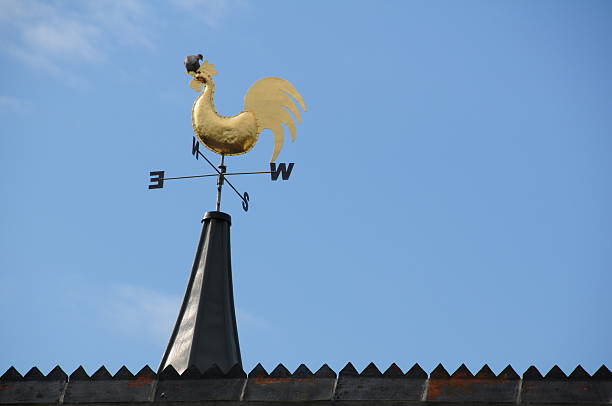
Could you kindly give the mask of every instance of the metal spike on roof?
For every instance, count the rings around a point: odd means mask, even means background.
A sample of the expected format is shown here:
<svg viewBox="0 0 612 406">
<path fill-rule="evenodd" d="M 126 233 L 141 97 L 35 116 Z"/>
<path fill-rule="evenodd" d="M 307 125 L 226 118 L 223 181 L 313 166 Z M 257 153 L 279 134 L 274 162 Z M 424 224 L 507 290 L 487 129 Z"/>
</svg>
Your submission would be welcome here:
<svg viewBox="0 0 612 406">
<path fill-rule="evenodd" d="M 384 377 L 389 378 L 399 378 L 404 377 L 404 374 L 400 368 L 394 363 L 392 363 L 383 374 Z"/>
<path fill-rule="evenodd" d="M 0 381 L 18 381 L 23 379 L 23 376 L 12 366 L 1 376 L 0 377 Z"/>
<path fill-rule="evenodd" d="M 269 377 L 269 375 L 265 369 L 261 364 L 262 363 L 258 363 L 248 375 L 248 378 L 254 378 Z"/>
<path fill-rule="evenodd" d="M 449 379 L 450 375 L 446 369 L 445 369 L 441 363 L 430 373 L 430 378 L 433 379 Z"/>
<path fill-rule="evenodd" d="M 372 361 L 371 363 L 367 365 L 361 373 L 360 375 L 366 377 L 382 377 L 382 373 L 376 366 Z"/>
<path fill-rule="evenodd" d="M 215 363 L 223 370 L 228 370 L 236 364 L 241 364 L 233 295 L 230 246 L 230 231 L 231 217 L 225 213 L 216 211 L 205 213 L 200 237 L 186 291 L 172 335 L 159 367 L 159 372 L 171 365 L 181 374 L 188 366 L 195 365 L 203 372 Z"/>
<path fill-rule="evenodd" d="M 292 377 L 297 378 L 312 378 L 314 375 L 310 369 L 304 364 L 300 364 L 297 369 L 293 372 Z"/>
<path fill-rule="evenodd" d="M 287 378 L 291 377 L 291 374 L 289 370 L 281 363 L 277 365 L 277 367 L 270 373 L 270 377 L 275 378 Z"/>
<path fill-rule="evenodd" d="M 542 380 L 543 378 L 542 374 L 539 371 L 536 367 L 532 365 L 523 373 L 523 380 Z"/>
<path fill-rule="evenodd" d="M 497 377 L 496 376 L 487 364 L 484 364 L 482 368 L 478 371 L 475 377 L 479 379 L 494 379 Z"/>
<path fill-rule="evenodd" d="M 601 380 L 612 381 L 612 372 L 604 365 L 603 365 L 593 374 L 592 378 L 597 380 Z"/>
<path fill-rule="evenodd" d="M 157 374 L 148 366 L 150 365 L 146 365 L 136 374 L 135 378 L 144 378 L 153 379 L 157 377 Z"/>
<path fill-rule="evenodd" d="M 345 367 L 341 370 L 340 369 L 339 375 L 340 377 L 347 376 L 359 376 L 358 372 L 352 364 L 351 362 L 348 362 Z"/>
<path fill-rule="evenodd" d="M 76 370 L 71 373 L 69 377 L 70 380 L 89 380 L 90 378 L 89 376 L 85 370 L 82 366 L 79 366 Z"/>
<path fill-rule="evenodd" d="M 34 366 L 24 375 L 23 379 L 25 380 L 38 381 L 45 380 L 45 376 L 42 373 L 38 368 Z"/>
<path fill-rule="evenodd" d="M 475 377 L 463 362 L 458 369 L 451 375 L 451 378 L 458 379 L 470 379 Z"/>
<path fill-rule="evenodd" d="M 577 365 L 576 367 L 568 377 L 571 380 L 587 380 L 591 378 L 591 376 L 587 371 L 583 369 L 581 365 Z"/>
<path fill-rule="evenodd" d="M 113 379 L 116 380 L 127 380 L 134 379 L 134 376 L 130 370 L 124 365 L 113 375 Z"/>
<path fill-rule="evenodd" d="M 105 367 L 106 366 L 102 366 L 91 376 L 91 380 L 111 380 L 112 376 L 109 372 Z"/>
<path fill-rule="evenodd" d="M 554 365 L 550 370 L 544 377 L 544 379 L 551 380 L 562 380 L 567 379 L 567 377 L 565 373 L 556 365 Z"/>
<path fill-rule="evenodd" d="M 159 379 L 162 380 L 175 380 L 180 379 L 180 376 L 176 370 L 172 365 L 168 365 L 159 375 Z"/>
<path fill-rule="evenodd" d="M 520 380 L 520 376 L 516 372 L 511 366 L 512 365 L 509 365 L 501 371 L 497 377 L 501 379 L 510 380 Z"/>
<path fill-rule="evenodd" d="M 63 371 L 59 365 L 57 365 L 47 374 L 46 379 L 49 380 L 56 380 L 65 381 L 68 379 L 68 375 Z"/>
<path fill-rule="evenodd" d="M 320 378 L 335 378 L 338 376 L 337 375 L 327 364 L 323 364 L 315 373 L 315 377 Z"/>
<path fill-rule="evenodd" d="M 406 378 L 415 379 L 427 379 L 428 376 L 425 370 L 423 370 L 419 364 L 415 363 L 405 374 Z"/>
</svg>

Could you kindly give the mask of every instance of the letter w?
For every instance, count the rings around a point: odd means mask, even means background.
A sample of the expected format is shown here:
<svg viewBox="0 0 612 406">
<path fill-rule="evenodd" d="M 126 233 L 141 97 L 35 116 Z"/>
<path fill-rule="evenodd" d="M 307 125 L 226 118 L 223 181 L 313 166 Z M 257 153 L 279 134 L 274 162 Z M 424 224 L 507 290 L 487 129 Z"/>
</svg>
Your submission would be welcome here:
<svg viewBox="0 0 612 406">
<path fill-rule="evenodd" d="M 270 163 L 271 177 L 271 181 L 276 181 L 281 174 L 283 180 L 288 180 L 291 174 L 292 170 L 294 166 L 294 163 L 289 163 L 287 168 L 286 163 L 279 163 L 278 167 L 277 169 L 276 163 Z"/>
</svg>

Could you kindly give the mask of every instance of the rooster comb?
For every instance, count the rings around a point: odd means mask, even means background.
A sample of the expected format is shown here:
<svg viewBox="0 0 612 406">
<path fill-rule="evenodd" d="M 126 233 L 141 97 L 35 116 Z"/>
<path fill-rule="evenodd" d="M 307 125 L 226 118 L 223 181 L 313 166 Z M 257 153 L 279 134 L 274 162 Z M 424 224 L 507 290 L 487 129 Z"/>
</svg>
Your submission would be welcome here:
<svg viewBox="0 0 612 406">
<path fill-rule="evenodd" d="M 215 69 L 214 64 L 210 64 L 208 61 L 204 61 L 200 66 L 197 71 L 200 73 L 202 73 L 206 74 L 211 77 L 217 74 L 217 70 Z"/>
</svg>

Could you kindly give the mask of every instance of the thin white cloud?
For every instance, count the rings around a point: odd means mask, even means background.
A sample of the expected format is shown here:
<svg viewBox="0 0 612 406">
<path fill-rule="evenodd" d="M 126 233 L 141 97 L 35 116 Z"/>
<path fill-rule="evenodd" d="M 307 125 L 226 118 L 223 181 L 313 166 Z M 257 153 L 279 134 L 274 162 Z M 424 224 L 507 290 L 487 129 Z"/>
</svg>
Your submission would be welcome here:
<svg viewBox="0 0 612 406">
<path fill-rule="evenodd" d="M 239 331 L 241 326 L 245 328 L 251 329 L 266 329 L 271 327 L 269 322 L 251 313 L 245 311 L 241 309 L 236 309 L 236 314 Z"/>
<path fill-rule="evenodd" d="M 130 337 L 149 337 L 158 343 L 164 343 L 168 341 L 178 315 L 181 303 L 181 297 L 146 288 L 129 285 L 116 285 L 109 292 L 109 296 L 104 298 L 101 317 L 104 325 L 118 334 Z M 269 322 L 249 312 L 237 308 L 237 321 L 239 330 L 256 330 L 269 329 L 271 326 Z"/>
<path fill-rule="evenodd" d="M 0 0 L 0 32 L 3 36 L 3 43 L 0 49 L 34 70 L 42 70 L 79 85 L 79 79 L 69 79 L 81 69 L 80 63 L 98 63 L 108 61 L 113 52 L 126 45 L 134 47 L 154 48 L 153 29 L 160 23 L 148 10 L 147 3 L 140 0 L 102 1 L 85 0 L 77 2 L 45 2 L 38 0 Z"/>
<path fill-rule="evenodd" d="M 21 99 L 9 96 L 4 96 L 0 95 L 0 111 L 6 111 L 16 113 L 22 113 L 27 111 L 29 107 L 28 102 Z"/>
<path fill-rule="evenodd" d="M 245 5 L 244 1 L 238 0 L 175 0 L 175 5 L 190 13 L 194 17 L 202 21 L 210 27 L 214 28 L 218 27 L 228 14 Z"/>
<path fill-rule="evenodd" d="M 110 296 L 106 302 L 110 304 L 105 308 L 102 316 L 106 324 L 120 334 L 128 336 L 151 337 L 157 342 L 166 342 L 169 338 L 178 314 L 180 303 L 180 297 L 141 287 L 126 285 L 119 285 L 111 289 Z"/>
<path fill-rule="evenodd" d="M 79 64 L 111 63 L 114 53 L 129 47 L 136 51 L 140 48 L 150 51 L 155 49 L 157 36 L 166 22 L 167 10 L 160 9 L 167 5 L 184 15 L 185 20 L 192 18 L 203 22 L 210 27 L 217 27 L 230 13 L 234 12 L 245 4 L 243 0 L 177 0 L 167 3 L 155 3 L 144 0 L 109 0 L 105 1 L 93 0 L 67 1 L 58 0 L 51 2 L 39 0 L 0 0 L 0 34 L 3 38 L 0 50 L 34 70 L 42 70 L 53 75 L 76 87 L 84 87 L 88 85 L 83 73 L 83 67 Z"/>
</svg>

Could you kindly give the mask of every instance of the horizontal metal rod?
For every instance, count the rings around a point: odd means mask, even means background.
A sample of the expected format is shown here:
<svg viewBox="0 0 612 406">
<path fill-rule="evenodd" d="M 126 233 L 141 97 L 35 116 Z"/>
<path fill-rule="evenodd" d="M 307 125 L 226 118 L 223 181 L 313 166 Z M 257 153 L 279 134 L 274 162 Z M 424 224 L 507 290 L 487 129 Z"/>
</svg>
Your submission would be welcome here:
<svg viewBox="0 0 612 406">
<path fill-rule="evenodd" d="M 208 177 L 219 176 L 216 174 L 206 174 L 204 175 L 194 175 L 190 176 L 172 177 L 167 177 L 160 179 L 163 180 L 173 180 L 180 179 L 197 178 Z M 254 174 L 258 174 L 273 173 L 270 171 L 261 171 L 259 172 L 245 172 L 229 173 L 225 173 L 224 176 L 233 175 L 241 175 Z"/>
</svg>

